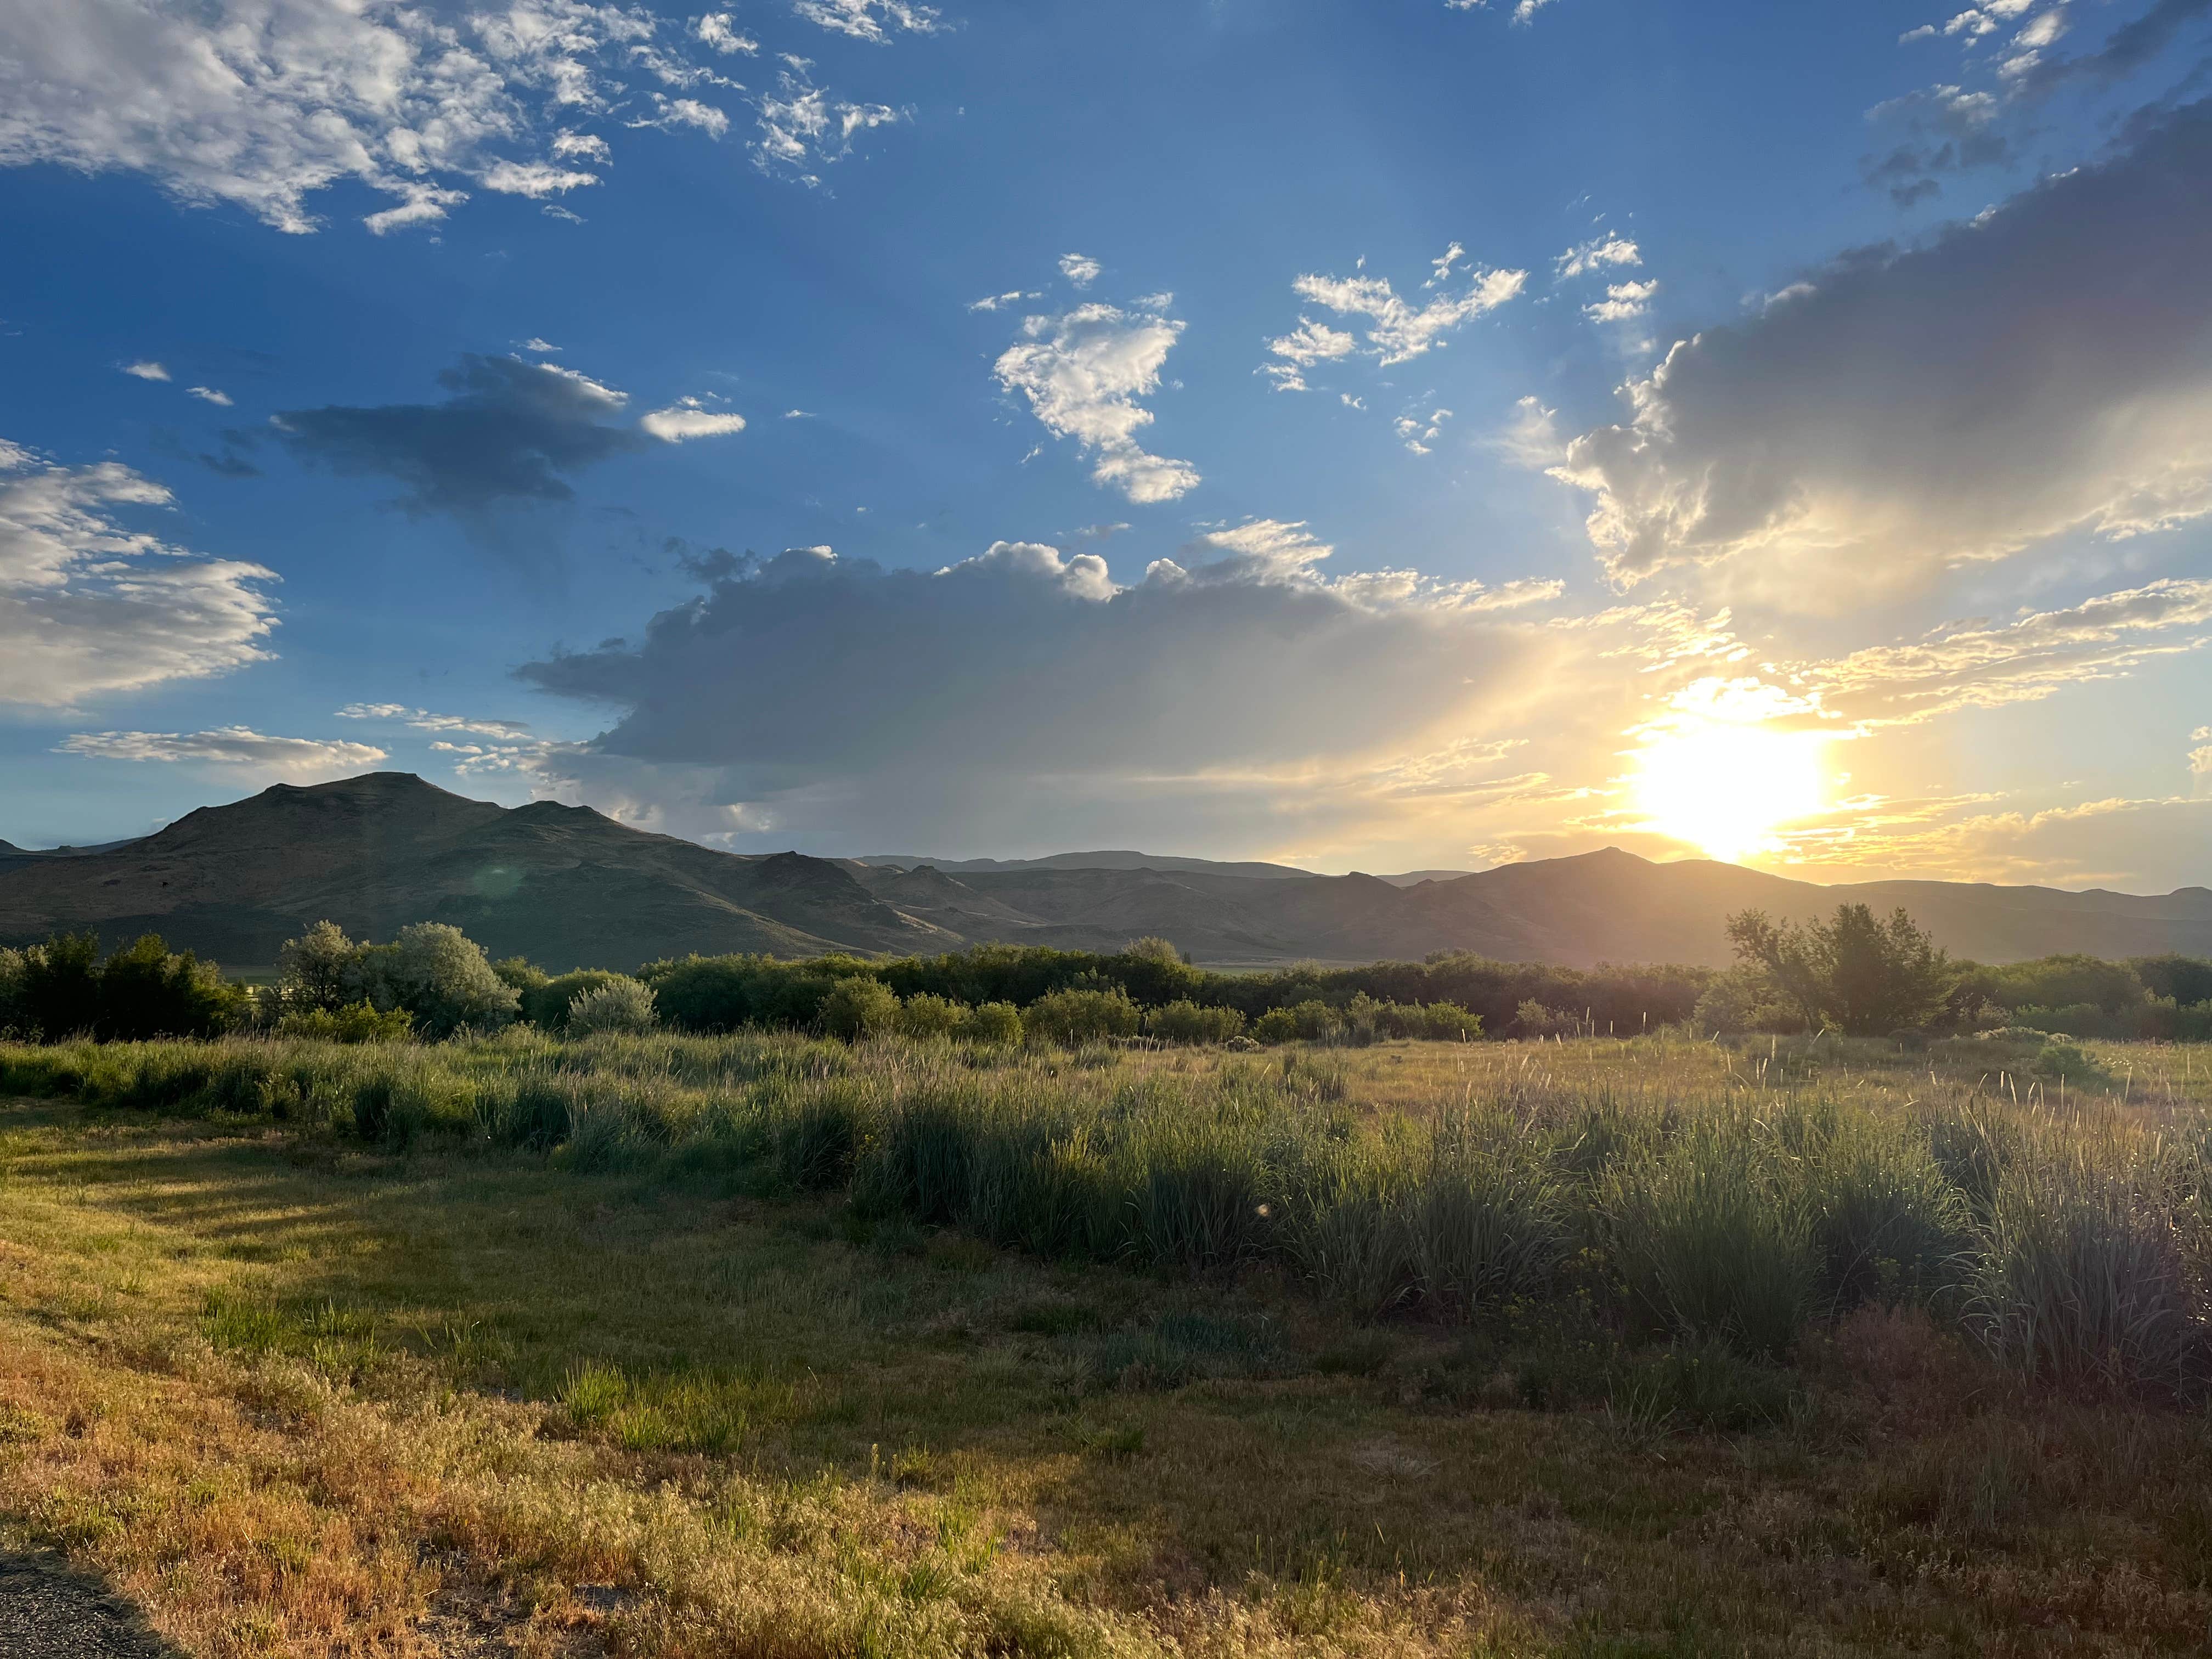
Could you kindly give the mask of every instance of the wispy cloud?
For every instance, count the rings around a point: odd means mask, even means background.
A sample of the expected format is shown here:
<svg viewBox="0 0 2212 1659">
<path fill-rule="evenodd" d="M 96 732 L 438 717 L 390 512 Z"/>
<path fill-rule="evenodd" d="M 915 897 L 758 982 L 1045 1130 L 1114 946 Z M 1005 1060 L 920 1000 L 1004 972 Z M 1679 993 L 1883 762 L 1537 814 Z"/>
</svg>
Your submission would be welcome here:
<svg viewBox="0 0 2212 1659">
<path fill-rule="evenodd" d="M 374 746 L 342 740 L 312 739 L 265 735 L 241 725 L 186 733 L 115 731 L 73 734 L 56 747 L 58 752 L 125 762 L 204 764 L 228 773 L 287 779 L 324 778 L 355 772 L 386 759 L 387 751 Z"/>
</svg>

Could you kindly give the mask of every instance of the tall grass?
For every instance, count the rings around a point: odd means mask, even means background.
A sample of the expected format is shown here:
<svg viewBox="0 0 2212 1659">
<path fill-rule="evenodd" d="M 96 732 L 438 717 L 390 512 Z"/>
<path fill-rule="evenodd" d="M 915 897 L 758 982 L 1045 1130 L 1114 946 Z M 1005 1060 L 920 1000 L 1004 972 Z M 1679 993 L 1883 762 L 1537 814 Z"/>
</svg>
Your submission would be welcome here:
<svg viewBox="0 0 2212 1659">
<path fill-rule="evenodd" d="M 1481 1322 L 1572 1298 L 1621 1329 L 1781 1358 L 1808 1329 L 1868 1302 L 1930 1308 L 2024 1377 L 2195 1396 L 2212 1385 L 2212 1138 L 2200 1114 L 2148 1126 L 2112 1106 L 2060 1115 L 1982 1090 L 1921 1107 L 1905 1094 L 1833 1088 L 1808 1064 L 1780 1089 L 1676 1088 L 1660 1045 L 1649 1085 L 1560 1087 L 1523 1065 L 1443 1105 L 1365 1110 L 1354 1075 L 1337 1056 L 1143 1064 L 1111 1048 L 1048 1054 L 930 1036 L 842 1044 L 777 1034 L 556 1037 L 513 1030 L 431 1046 L 282 1039 L 0 1048 L 0 1094 L 68 1098 L 98 1106 L 285 1121 L 397 1150 L 425 1135 L 513 1148 L 575 1168 L 708 1172 L 767 1191 L 843 1195 L 863 1217 L 957 1229 L 1041 1256 L 1192 1275 L 1274 1271 L 1358 1316 Z"/>
</svg>

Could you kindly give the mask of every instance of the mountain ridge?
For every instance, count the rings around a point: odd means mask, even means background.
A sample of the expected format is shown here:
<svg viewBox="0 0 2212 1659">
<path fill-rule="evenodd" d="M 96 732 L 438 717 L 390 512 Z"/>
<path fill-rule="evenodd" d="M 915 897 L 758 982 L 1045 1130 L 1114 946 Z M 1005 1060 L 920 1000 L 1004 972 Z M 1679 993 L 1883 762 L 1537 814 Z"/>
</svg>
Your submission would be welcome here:
<svg viewBox="0 0 2212 1659">
<path fill-rule="evenodd" d="M 1906 908 L 1955 955 L 1996 963 L 2072 950 L 2106 957 L 2212 952 L 2212 889 L 2195 885 L 2161 896 L 1917 880 L 1823 885 L 1701 859 L 1661 865 L 1618 848 L 1407 881 L 1371 875 L 1323 876 L 1291 868 L 1123 853 L 1058 854 L 1048 860 L 931 861 L 728 853 L 621 823 L 590 808 L 541 801 L 511 809 L 447 792 L 409 773 L 374 773 L 322 785 L 276 785 L 243 800 L 196 809 L 152 836 L 100 848 L 0 852 L 0 944 L 92 927 L 110 947 L 146 930 L 237 967 L 270 963 L 282 941 L 327 918 L 359 937 L 386 938 L 414 921 L 453 922 L 497 956 L 524 954 L 548 967 L 619 966 L 689 952 L 924 954 L 996 941 L 1109 951 L 1145 933 L 1165 936 L 1200 961 L 1226 967 L 1419 958 L 1443 950 L 1586 967 L 1601 962 L 1726 963 L 1725 916 L 1748 907 L 1805 921 L 1849 900 Z"/>
</svg>

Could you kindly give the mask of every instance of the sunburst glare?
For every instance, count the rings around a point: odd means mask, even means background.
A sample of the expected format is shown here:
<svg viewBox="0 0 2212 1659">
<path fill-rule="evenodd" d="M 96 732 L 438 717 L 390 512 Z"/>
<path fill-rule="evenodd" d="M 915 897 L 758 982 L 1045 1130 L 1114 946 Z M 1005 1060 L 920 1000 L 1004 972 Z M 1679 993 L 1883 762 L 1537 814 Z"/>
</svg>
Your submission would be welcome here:
<svg viewBox="0 0 2212 1659">
<path fill-rule="evenodd" d="M 1691 719 L 1647 730 L 1642 744 L 1632 755 L 1632 787 L 1647 830 L 1698 847 L 1712 858 L 1732 862 L 1778 847 L 1778 830 L 1821 812 L 1827 805 L 1828 778 L 1825 754 L 1830 734 L 1719 720 Z"/>
</svg>

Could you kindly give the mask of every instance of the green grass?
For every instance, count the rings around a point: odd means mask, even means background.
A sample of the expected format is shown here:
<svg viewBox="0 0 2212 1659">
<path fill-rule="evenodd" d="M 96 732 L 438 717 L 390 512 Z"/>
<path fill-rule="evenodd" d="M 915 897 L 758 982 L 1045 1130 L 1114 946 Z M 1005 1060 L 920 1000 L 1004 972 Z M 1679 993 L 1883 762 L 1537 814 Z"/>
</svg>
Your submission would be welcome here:
<svg viewBox="0 0 2212 1659">
<path fill-rule="evenodd" d="M 757 1037 L 550 1042 L 511 1036 L 478 1043 L 346 1050 L 301 1043 L 0 1050 L 8 1089 L 43 1097 L 0 1112 L 0 1538 L 60 1547 L 106 1574 L 191 1652 L 422 1652 L 457 1605 L 535 1653 L 586 1641 L 629 1654 L 1439 1652 L 2190 1652 L 2212 1619 L 2212 1456 L 2197 1370 L 2206 1313 L 2203 1056 L 2092 1044 L 2114 1088 L 2047 1104 L 1974 1045 L 1732 1049 L 1710 1043 L 1419 1044 L 1291 1058 L 1127 1050 L 1073 1058 Z M 368 1134 L 353 1114 L 362 1089 L 389 1092 Z"/>
</svg>

